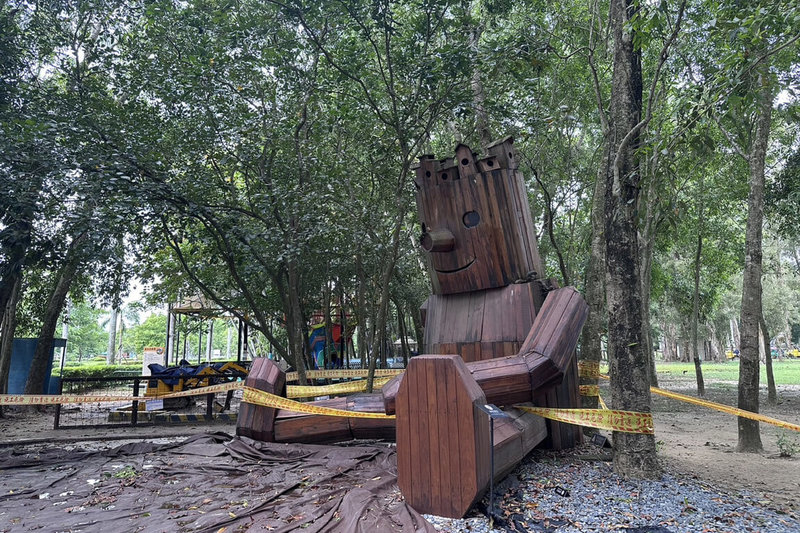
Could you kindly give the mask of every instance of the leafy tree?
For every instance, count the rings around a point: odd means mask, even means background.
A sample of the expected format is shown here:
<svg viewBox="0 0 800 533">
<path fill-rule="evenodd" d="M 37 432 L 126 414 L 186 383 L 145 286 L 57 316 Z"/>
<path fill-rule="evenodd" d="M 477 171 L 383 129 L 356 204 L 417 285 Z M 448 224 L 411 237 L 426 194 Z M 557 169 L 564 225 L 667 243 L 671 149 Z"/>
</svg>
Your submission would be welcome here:
<svg viewBox="0 0 800 533">
<path fill-rule="evenodd" d="M 71 308 L 68 321 L 69 331 L 67 346 L 67 357 L 75 359 L 79 362 L 85 357 L 91 357 L 101 354 L 104 349 L 104 340 L 106 336 L 99 323 L 104 312 L 85 303 L 78 303 Z"/>
</svg>

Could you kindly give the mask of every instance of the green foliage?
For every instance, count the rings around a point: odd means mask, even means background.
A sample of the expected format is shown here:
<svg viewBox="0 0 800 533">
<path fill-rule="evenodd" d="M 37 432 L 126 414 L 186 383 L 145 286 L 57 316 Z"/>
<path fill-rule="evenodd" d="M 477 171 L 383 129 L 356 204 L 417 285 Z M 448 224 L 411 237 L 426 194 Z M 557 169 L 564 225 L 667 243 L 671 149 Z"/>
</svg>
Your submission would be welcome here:
<svg viewBox="0 0 800 533">
<path fill-rule="evenodd" d="M 789 156 L 783 169 L 777 179 L 768 184 L 766 193 L 765 202 L 767 213 L 774 222 L 776 229 L 782 235 L 796 240 L 800 238 L 800 148 L 796 148 L 794 152 Z"/>
<path fill-rule="evenodd" d="M 76 366 L 65 366 L 61 375 L 64 378 L 103 378 L 118 377 L 121 375 L 141 374 L 142 364 L 138 363 L 123 365 L 109 365 L 102 361 L 97 361 L 82 363 Z M 58 369 L 54 368 L 53 375 L 59 375 Z"/>
<path fill-rule="evenodd" d="M 165 346 L 166 340 L 166 315 L 154 313 L 148 316 L 142 323 L 129 328 L 127 338 L 133 352 L 138 355 L 142 355 L 144 347 L 152 347 Z"/>
<path fill-rule="evenodd" d="M 787 430 L 779 430 L 776 444 L 779 450 L 780 457 L 790 458 L 799 453 L 800 453 L 800 439 L 797 438 L 796 434 Z"/>
</svg>

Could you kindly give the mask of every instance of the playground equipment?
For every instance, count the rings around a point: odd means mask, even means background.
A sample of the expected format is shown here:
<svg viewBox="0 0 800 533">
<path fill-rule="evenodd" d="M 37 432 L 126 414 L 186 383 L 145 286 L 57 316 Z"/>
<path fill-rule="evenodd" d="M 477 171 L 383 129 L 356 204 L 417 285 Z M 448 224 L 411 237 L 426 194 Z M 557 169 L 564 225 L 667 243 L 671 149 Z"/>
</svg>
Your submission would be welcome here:
<svg viewBox="0 0 800 533">
<path fill-rule="evenodd" d="M 342 333 L 342 325 L 338 323 L 331 324 L 331 332 L 330 336 L 331 344 L 328 344 L 326 350 L 326 341 L 328 337 L 327 331 L 324 323 L 310 325 L 309 338 L 309 345 L 316 368 L 321 369 L 327 366 L 333 368 L 340 368 L 344 359 L 344 351 L 352 349 L 352 340 L 353 328 L 348 327 L 348 331 L 343 340 Z"/>
<path fill-rule="evenodd" d="M 248 369 L 240 363 L 232 362 L 221 362 L 209 364 L 192 365 L 184 360 L 179 366 L 168 367 L 155 363 L 149 364 L 150 375 L 145 392 L 145 397 L 155 397 L 177 392 L 199 388 L 242 379 L 247 376 Z M 165 399 L 165 409 L 172 409 L 186 407 L 191 403 L 192 397 Z"/>
<path fill-rule="evenodd" d="M 510 137 L 488 147 L 488 156 L 478 159 L 466 145 L 457 146 L 455 157 L 439 160 L 426 155 L 416 169 L 417 198 L 422 231 L 420 243 L 427 254 L 433 294 L 422 307 L 425 326 L 423 356 L 413 357 L 406 372 L 383 386 L 380 392 L 315 402 L 311 404 L 351 411 L 396 414 L 396 420 L 336 417 L 297 413 L 248 404 L 242 406 L 236 433 L 260 440 L 280 442 L 331 442 L 353 438 L 397 437 L 398 482 L 407 502 L 419 511 L 460 518 L 483 493 L 492 479 L 504 476 L 538 444 L 558 449 L 571 447 L 581 440 L 580 428 L 509 408 L 525 401 L 541 407 L 578 408 L 579 399 L 575 347 L 589 308 L 573 288 L 556 289 L 556 282 L 544 278 L 523 181 Z M 246 385 L 284 396 L 286 376 L 268 360 L 255 360 Z M 506 417 L 495 423 L 493 447 L 489 442 L 489 421 L 482 407 L 488 403 L 506 407 Z M 489 459 L 494 454 L 494 470 Z"/>
</svg>

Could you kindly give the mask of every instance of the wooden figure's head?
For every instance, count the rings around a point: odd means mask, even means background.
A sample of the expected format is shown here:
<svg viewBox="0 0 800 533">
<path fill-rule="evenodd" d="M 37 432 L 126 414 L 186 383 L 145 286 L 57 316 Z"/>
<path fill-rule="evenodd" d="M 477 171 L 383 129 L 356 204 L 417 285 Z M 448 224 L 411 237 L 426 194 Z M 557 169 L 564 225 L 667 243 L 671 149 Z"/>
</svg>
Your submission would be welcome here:
<svg viewBox="0 0 800 533">
<path fill-rule="evenodd" d="M 490 145 L 488 157 L 477 159 L 468 146 L 458 145 L 455 157 L 436 161 L 432 156 L 424 156 L 416 170 L 417 201 L 420 221 L 422 228 L 420 243 L 427 256 L 434 294 L 449 294 L 474 291 L 504 286 L 514 282 L 542 276 L 542 268 L 523 178 L 518 169 L 517 156 L 513 147 L 513 139 L 508 138 Z"/>
</svg>

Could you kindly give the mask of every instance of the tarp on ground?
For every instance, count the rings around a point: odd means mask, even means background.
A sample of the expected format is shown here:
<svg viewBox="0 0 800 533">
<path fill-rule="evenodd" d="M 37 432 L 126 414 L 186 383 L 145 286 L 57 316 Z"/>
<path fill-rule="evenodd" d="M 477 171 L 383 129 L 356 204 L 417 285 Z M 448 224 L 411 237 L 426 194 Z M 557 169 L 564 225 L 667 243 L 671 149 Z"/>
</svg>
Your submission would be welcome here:
<svg viewBox="0 0 800 533">
<path fill-rule="evenodd" d="M 311 533 L 335 532 L 348 533 L 390 531 L 435 531 L 432 525 L 404 502 L 396 484 L 396 462 L 394 449 L 387 444 L 334 446 L 262 443 L 221 433 L 194 436 L 178 443 L 161 444 L 138 442 L 103 451 L 86 451 L 51 448 L 33 451 L 0 450 L 0 531 L 83 532 L 97 531 L 168 532 L 301 531 Z"/>
</svg>

